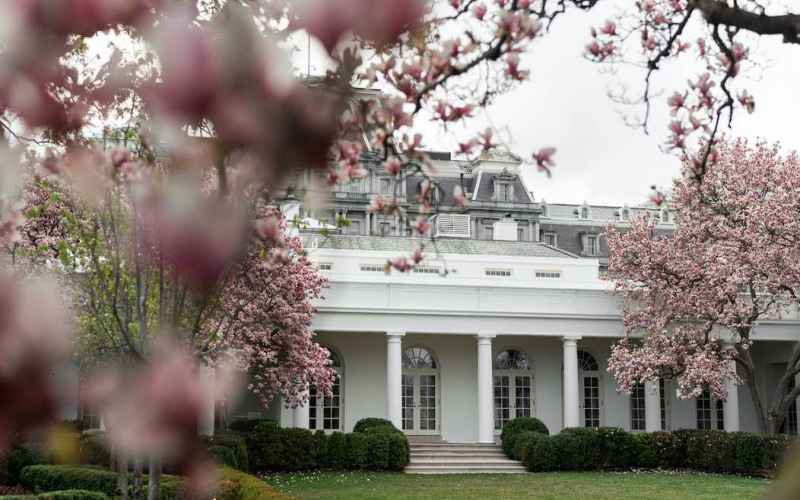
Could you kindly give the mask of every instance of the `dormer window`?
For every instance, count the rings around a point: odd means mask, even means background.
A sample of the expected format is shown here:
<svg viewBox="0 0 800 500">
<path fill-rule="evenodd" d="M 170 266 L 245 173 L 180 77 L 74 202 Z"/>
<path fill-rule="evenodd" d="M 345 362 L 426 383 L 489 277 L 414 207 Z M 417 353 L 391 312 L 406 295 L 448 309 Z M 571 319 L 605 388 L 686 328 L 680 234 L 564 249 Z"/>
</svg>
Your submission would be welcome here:
<svg viewBox="0 0 800 500">
<path fill-rule="evenodd" d="M 541 217 L 542 217 L 546 218 L 549 217 L 549 208 L 547 204 L 543 201 L 541 204 L 541 208 L 542 212 Z"/>
<path fill-rule="evenodd" d="M 580 210 L 580 218 L 583 219 L 589 219 L 590 217 L 590 211 L 588 206 L 582 206 Z"/>
<path fill-rule="evenodd" d="M 495 201 L 508 202 L 512 202 L 514 198 L 513 191 L 513 183 L 505 181 L 495 181 Z"/>
</svg>

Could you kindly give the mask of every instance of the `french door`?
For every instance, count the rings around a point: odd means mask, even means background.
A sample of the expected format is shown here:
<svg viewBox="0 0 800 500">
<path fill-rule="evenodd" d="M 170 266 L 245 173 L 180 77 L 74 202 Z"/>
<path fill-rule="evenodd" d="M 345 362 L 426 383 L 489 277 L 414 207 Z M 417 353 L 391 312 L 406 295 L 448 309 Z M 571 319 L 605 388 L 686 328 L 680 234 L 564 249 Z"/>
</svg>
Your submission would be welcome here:
<svg viewBox="0 0 800 500">
<path fill-rule="evenodd" d="M 601 405 L 600 382 L 600 378 L 590 373 L 584 373 L 581 377 L 581 389 L 582 397 L 580 406 L 584 419 L 584 426 L 590 428 L 597 428 L 601 426 Z"/>
<path fill-rule="evenodd" d="M 402 379 L 402 430 L 408 433 L 421 434 L 435 434 L 439 432 L 438 385 L 438 373 L 428 372 L 403 372 Z"/>
<path fill-rule="evenodd" d="M 532 416 L 534 399 L 532 393 L 532 375 L 504 374 L 498 374 L 495 370 L 494 381 L 495 430 L 500 430 L 507 421 L 517 417 L 527 417 Z"/>
</svg>

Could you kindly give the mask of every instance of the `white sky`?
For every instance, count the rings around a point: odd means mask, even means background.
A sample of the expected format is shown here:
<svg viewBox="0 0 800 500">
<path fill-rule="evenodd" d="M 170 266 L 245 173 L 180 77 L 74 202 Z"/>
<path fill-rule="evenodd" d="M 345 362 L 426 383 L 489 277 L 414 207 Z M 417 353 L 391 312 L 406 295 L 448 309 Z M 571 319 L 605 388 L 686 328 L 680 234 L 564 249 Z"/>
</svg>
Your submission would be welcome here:
<svg viewBox="0 0 800 500">
<path fill-rule="evenodd" d="M 637 114 L 641 109 L 623 107 L 608 98 L 607 91 L 614 82 L 624 82 L 632 96 L 642 91 L 644 72 L 628 68 L 613 76 L 599 66 L 584 59 L 582 54 L 592 25 L 598 26 L 613 13 L 614 3 L 603 3 L 588 13 L 573 10 L 555 21 L 551 32 L 542 37 L 523 60 L 523 66 L 531 71 L 531 79 L 500 99 L 486 111 L 494 126 L 508 131 L 508 144 L 514 152 L 528 156 L 543 146 L 556 146 L 557 151 L 552 179 L 532 171 L 524 174 L 537 199 L 550 201 L 615 205 L 640 203 L 646 200 L 651 185 L 669 187 L 673 178 L 678 175 L 680 166 L 676 158 L 659 150 L 667 136 L 666 125 L 670 118 L 664 102 L 666 96 L 677 90 L 683 90 L 687 79 L 696 77 L 701 68 L 691 66 L 692 56 L 677 66 L 666 66 L 657 77 L 655 88 L 663 90 L 652 115 L 650 136 L 625 124 L 619 113 Z M 756 111 L 752 116 L 740 111 L 735 117 L 731 135 L 780 141 L 787 150 L 800 149 L 800 136 L 794 122 L 800 115 L 800 47 L 783 45 L 778 38 L 759 40 L 758 60 L 770 62 L 765 67 L 747 75 L 757 79 L 745 85 L 756 100 Z M 426 147 L 447 149 L 447 139 L 426 135 Z M 296 59 L 305 65 L 304 44 Z"/>
</svg>

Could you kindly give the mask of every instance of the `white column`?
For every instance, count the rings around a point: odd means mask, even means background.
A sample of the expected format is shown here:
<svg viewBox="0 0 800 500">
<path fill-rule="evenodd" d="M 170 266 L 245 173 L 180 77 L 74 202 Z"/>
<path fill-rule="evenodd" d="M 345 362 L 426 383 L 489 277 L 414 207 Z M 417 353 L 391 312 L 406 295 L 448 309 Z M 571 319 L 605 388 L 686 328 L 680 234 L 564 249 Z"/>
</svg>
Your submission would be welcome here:
<svg viewBox="0 0 800 500">
<path fill-rule="evenodd" d="M 386 367 L 387 371 L 386 378 L 386 416 L 398 429 L 402 429 L 402 395 L 401 391 L 402 379 L 402 339 L 405 334 L 404 332 L 387 332 L 387 362 Z"/>
<path fill-rule="evenodd" d="M 297 428 L 306 429 L 310 428 L 309 406 L 308 397 L 308 392 L 309 391 L 305 390 L 303 396 L 306 400 L 306 402 L 302 404 L 298 404 L 293 410 L 293 427 Z"/>
<path fill-rule="evenodd" d="M 740 430 L 740 420 L 738 394 L 738 386 L 730 379 L 726 384 L 727 398 L 723 403 L 724 430 L 730 432 L 735 432 Z M 735 368 L 735 361 L 732 360 L 728 363 L 733 363 Z"/>
<path fill-rule="evenodd" d="M 563 406 L 564 410 L 563 414 L 564 428 L 579 427 L 579 389 L 577 347 L 577 342 L 582 337 L 576 337 L 563 337 L 563 349 L 564 383 Z"/>
<path fill-rule="evenodd" d="M 660 390 L 660 385 L 658 380 L 654 381 L 649 381 L 645 383 L 645 430 L 649 432 L 661 431 L 661 406 L 660 401 L 661 397 Z"/>
<path fill-rule="evenodd" d="M 214 374 L 214 368 L 207 366 L 201 366 L 199 370 L 199 376 L 203 382 L 208 392 L 203 403 L 203 407 L 199 416 L 198 430 L 200 435 L 211 436 L 214 434 L 215 407 Z"/>
<path fill-rule="evenodd" d="M 478 410 L 478 442 L 483 443 L 494 443 L 493 393 L 492 360 L 492 340 L 496 335 L 492 333 L 480 333 L 477 337 L 477 368 Z"/>
</svg>

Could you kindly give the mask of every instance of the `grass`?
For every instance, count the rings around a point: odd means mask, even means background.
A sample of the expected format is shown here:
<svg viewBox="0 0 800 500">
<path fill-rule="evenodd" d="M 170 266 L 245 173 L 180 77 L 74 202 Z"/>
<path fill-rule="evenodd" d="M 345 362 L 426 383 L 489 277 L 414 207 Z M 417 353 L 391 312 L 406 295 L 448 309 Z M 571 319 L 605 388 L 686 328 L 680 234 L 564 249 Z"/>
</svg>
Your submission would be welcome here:
<svg viewBox="0 0 800 500">
<path fill-rule="evenodd" d="M 390 473 L 349 472 L 316 472 L 299 474 L 272 474 L 265 476 L 265 480 L 281 492 L 299 499 L 353 500 L 448 499 L 468 500 L 473 499 L 569 499 L 615 500 L 636 499 L 753 499 L 763 497 L 769 484 L 767 480 L 708 474 L 675 472 L 575 473 L 551 473 L 498 475 L 494 474 L 433 476 Z"/>
</svg>

